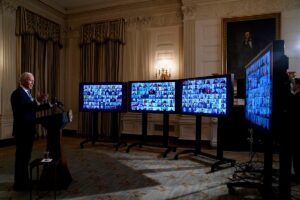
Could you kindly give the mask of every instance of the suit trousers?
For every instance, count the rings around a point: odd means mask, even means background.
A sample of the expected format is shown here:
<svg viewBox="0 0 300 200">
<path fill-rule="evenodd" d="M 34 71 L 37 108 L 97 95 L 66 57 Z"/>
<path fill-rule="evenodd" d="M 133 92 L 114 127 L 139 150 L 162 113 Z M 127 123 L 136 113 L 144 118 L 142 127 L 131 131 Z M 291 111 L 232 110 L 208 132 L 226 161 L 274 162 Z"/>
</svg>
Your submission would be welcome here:
<svg viewBox="0 0 300 200">
<path fill-rule="evenodd" d="M 15 175 L 14 179 L 16 188 L 17 187 L 21 187 L 26 186 L 29 184 L 29 178 L 28 167 L 31 157 L 32 150 L 34 138 L 34 129 L 32 133 L 32 131 L 24 131 L 17 134 L 16 133 L 15 139 L 16 143 L 15 164 Z"/>
</svg>

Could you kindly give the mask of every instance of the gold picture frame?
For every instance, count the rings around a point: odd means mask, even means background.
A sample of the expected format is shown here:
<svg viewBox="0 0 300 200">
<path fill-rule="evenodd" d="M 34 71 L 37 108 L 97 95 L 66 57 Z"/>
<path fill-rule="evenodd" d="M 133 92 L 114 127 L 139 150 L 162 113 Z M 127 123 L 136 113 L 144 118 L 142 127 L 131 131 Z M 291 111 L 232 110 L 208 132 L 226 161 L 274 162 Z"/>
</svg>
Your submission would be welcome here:
<svg viewBox="0 0 300 200">
<path fill-rule="evenodd" d="M 235 79 L 242 79 L 244 76 L 244 68 L 247 63 L 267 45 L 274 40 L 280 39 L 281 19 L 281 13 L 272 13 L 270 14 L 258 15 L 242 17 L 230 18 L 223 18 L 222 23 L 222 73 L 232 73 L 235 75 Z"/>
</svg>

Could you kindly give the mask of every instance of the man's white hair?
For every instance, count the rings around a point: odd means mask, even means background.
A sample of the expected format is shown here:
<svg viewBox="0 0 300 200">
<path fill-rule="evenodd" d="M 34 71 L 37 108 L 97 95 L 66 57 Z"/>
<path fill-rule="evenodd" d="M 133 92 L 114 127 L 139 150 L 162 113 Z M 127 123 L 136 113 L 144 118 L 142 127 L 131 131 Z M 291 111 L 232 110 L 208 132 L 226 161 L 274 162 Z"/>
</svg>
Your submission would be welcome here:
<svg viewBox="0 0 300 200">
<path fill-rule="evenodd" d="M 29 72 L 26 72 L 22 73 L 19 80 L 21 84 L 25 82 L 24 81 L 28 78 L 26 77 L 33 76 L 33 74 Z"/>
</svg>

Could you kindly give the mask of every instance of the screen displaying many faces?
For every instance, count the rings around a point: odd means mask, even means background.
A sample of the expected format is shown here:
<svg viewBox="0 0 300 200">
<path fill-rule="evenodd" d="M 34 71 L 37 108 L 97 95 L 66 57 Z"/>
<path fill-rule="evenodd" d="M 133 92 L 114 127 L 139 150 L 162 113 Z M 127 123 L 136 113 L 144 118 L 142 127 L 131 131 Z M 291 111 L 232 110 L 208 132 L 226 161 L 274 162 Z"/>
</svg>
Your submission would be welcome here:
<svg viewBox="0 0 300 200">
<path fill-rule="evenodd" d="M 253 63 L 249 65 L 246 69 L 246 96 L 245 115 L 246 119 L 255 124 L 259 126 L 268 130 L 270 129 L 270 123 L 272 108 L 272 90 L 271 67 L 271 50 L 268 50 L 263 54 Z"/>
<path fill-rule="evenodd" d="M 227 79 L 226 77 L 215 77 L 215 78 L 183 80 L 180 85 L 181 89 L 181 112 L 186 113 L 200 114 L 209 115 L 226 115 L 227 111 L 227 100 L 228 96 Z"/>
<path fill-rule="evenodd" d="M 132 82 L 130 85 L 131 96 L 130 99 L 130 110 L 133 111 L 166 112 L 175 112 L 176 105 L 175 104 L 175 97 L 176 87 L 175 89 L 176 81 L 158 82 L 153 82 Z"/>
<path fill-rule="evenodd" d="M 84 84 L 82 87 L 82 92 L 81 90 L 83 100 L 82 105 L 82 109 L 85 110 L 112 110 L 110 111 L 117 110 L 115 111 L 120 110 L 122 109 L 123 99 L 123 87 L 125 87 L 121 84 L 102 84 L 104 85 L 98 84 Z"/>
</svg>

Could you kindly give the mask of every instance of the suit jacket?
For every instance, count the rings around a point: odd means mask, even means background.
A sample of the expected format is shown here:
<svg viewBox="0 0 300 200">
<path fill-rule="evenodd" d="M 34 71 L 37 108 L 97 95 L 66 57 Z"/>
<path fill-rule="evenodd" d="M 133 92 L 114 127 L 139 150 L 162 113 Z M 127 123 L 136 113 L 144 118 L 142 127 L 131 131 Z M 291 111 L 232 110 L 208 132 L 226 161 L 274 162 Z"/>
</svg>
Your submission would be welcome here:
<svg viewBox="0 0 300 200">
<path fill-rule="evenodd" d="M 17 136 L 23 133 L 24 134 L 29 134 L 27 133 L 33 134 L 35 133 L 36 117 L 36 113 L 37 111 L 50 108 L 49 104 L 43 104 L 39 105 L 34 99 L 32 102 L 32 100 L 22 87 L 19 87 L 12 93 L 11 98 L 11 105 L 12 107 L 14 120 L 13 125 L 13 136 Z"/>
</svg>

